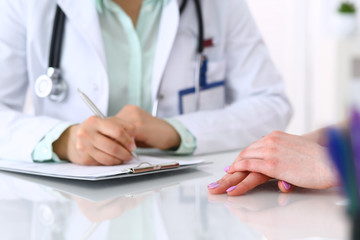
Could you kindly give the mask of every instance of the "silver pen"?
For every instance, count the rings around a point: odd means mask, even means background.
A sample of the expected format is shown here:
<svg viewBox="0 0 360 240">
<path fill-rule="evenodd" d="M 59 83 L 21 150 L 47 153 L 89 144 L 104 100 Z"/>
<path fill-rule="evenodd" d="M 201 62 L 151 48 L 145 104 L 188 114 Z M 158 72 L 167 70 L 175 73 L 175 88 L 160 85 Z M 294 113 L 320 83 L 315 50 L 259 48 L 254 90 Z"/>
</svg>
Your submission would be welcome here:
<svg viewBox="0 0 360 240">
<path fill-rule="evenodd" d="M 95 115 L 103 119 L 107 118 L 105 116 L 96 106 L 85 93 L 84 93 L 78 88 L 77 90 L 80 95 L 80 96 L 82 99 L 86 104 L 93 112 Z M 132 154 L 133 158 L 137 159 L 135 160 L 139 160 L 139 159 L 136 153 L 131 151 L 130 153 Z"/>
</svg>

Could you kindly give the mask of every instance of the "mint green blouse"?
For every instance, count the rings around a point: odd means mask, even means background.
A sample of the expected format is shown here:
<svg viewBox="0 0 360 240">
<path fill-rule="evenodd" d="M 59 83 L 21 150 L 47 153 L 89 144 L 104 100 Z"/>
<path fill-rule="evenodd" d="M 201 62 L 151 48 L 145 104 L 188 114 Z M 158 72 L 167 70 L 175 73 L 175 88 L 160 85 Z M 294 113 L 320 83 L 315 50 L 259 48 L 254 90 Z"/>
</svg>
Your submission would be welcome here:
<svg viewBox="0 0 360 240">
<path fill-rule="evenodd" d="M 151 113 L 152 105 L 152 98 L 151 94 L 152 84 L 152 70 L 161 14 L 164 5 L 167 4 L 168 0 L 144 0 L 135 27 L 130 17 L 126 14 L 124 10 L 111 0 L 94 0 L 97 10 L 102 33 L 107 64 L 107 71 L 109 78 L 109 100 L 108 115 L 112 116 L 119 112 L 125 105 L 130 104 L 136 105 Z M 32 154 L 33 160 L 42 162 L 47 161 L 60 161 L 52 149 L 52 143 L 57 140 L 60 136 L 73 123 L 61 123 L 53 128 L 36 146 Z M 192 154 L 196 148 L 196 139 L 180 122 L 174 119 L 166 119 L 166 121 L 174 127 L 181 137 L 181 144 L 179 148 L 172 153 L 179 154 Z"/>
</svg>

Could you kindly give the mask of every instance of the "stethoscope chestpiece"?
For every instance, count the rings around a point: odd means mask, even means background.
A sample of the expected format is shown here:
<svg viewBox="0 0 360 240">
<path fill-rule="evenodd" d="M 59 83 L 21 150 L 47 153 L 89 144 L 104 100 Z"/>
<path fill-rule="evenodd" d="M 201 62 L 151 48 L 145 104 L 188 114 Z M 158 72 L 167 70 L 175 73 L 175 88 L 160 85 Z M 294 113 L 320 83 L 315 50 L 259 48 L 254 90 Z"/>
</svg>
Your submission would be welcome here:
<svg viewBox="0 0 360 240">
<path fill-rule="evenodd" d="M 51 101 L 56 102 L 61 102 L 66 98 L 67 94 L 68 87 L 66 82 L 65 81 L 61 79 L 60 69 L 56 68 L 49 67 L 47 73 L 47 75 L 42 75 L 38 77 L 35 83 L 35 92 L 37 96 L 41 98 L 45 98 L 48 97 Z"/>
</svg>

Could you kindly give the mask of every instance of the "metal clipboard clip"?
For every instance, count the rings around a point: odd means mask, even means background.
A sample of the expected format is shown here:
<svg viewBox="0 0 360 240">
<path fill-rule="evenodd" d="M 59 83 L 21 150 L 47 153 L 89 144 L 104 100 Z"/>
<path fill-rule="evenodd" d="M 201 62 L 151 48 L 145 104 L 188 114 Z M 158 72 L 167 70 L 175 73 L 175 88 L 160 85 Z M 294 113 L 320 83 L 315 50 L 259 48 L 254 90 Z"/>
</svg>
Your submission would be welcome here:
<svg viewBox="0 0 360 240">
<path fill-rule="evenodd" d="M 175 168 L 179 167 L 181 165 L 177 162 L 173 162 L 162 164 L 158 164 L 154 165 L 148 162 L 143 162 L 138 165 L 138 166 L 131 168 L 130 169 L 131 173 L 141 173 L 145 172 L 161 170 Z"/>
</svg>

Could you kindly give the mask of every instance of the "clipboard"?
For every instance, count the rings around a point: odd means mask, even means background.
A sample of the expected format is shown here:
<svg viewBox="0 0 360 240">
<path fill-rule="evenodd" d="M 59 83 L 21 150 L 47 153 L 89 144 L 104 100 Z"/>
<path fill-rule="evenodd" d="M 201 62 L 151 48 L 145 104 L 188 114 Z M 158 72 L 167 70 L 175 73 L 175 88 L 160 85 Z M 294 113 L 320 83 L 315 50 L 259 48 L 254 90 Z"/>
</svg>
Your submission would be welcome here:
<svg viewBox="0 0 360 240">
<path fill-rule="evenodd" d="M 190 160 L 182 160 L 145 156 L 139 156 L 140 161 L 133 160 L 125 164 L 114 166 L 81 166 L 68 162 L 44 163 L 38 163 L 19 161 L 0 160 L 0 170 L 5 171 L 21 173 L 42 176 L 77 180 L 94 181 L 132 177 L 148 174 L 154 174 L 169 171 L 176 171 L 188 168 L 196 167 L 207 163 L 200 159 Z"/>
<path fill-rule="evenodd" d="M 177 162 L 173 162 L 160 164 L 156 164 L 154 165 L 148 162 L 141 162 L 139 165 L 133 168 L 130 168 L 131 173 L 143 173 L 153 171 L 157 171 L 167 169 L 172 169 L 180 167 L 180 164 Z"/>
</svg>

